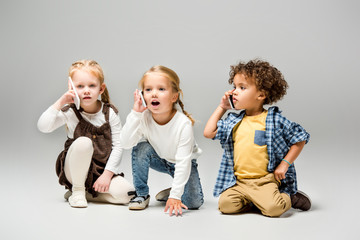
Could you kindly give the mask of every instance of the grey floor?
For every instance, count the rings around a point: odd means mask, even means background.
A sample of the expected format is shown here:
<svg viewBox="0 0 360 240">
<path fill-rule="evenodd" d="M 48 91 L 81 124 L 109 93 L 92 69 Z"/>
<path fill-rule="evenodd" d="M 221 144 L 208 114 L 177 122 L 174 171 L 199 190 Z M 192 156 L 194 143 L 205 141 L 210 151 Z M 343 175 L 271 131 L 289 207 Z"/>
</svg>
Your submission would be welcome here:
<svg viewBox="0 0 360 240">
<path fill-rule="evenodd" d="M 37 148 L 31 148 L 31 143 L 26 151 L 14 151 L 10 148 L 5 153 L 1 177 L 3 185 L 0 201 L 1 212 L 0 239 L 72 239 L 104 239 L 108 238 L 121 239 L 125 238 L 146 239 L 222 239 L 238 238 L 245 239 L 277 239 L 282 238 L 301 239 L 360 239 L 358 219 L 359 211 L 356 205 L 360 195 L 354 186 L 358 180 L 355 175 L 359 165 L 333 165 L 324 166 L 325 161 L 335 163 L 338 158 L 347 159 L 351 162 L 355 163 L 355 154 L 338 152 L 334 150 L 324 150 L 314 151 L 312 147 L 304 150 L 297 165 L 299 188 L 311 196 L 313 205 L 310 211 L 303 212 L 292 209 L 279 218 L 273 218 L 265 217 L 257 213 L 252 213 L 237 215 L 221 215 L 217 209 L 217 199 L 212 196 L 212 189 L 221 155 L 221 151 L 217 143 L 208 143 L 208 148 L 199 159 L 199 167 L 205 195 L 205 202 L 199 211 L 185 211 L 182 217 L 170 217 L 163 212 L 164 206 L 153 199 L 157 191 L 169 186 L 171 179 L 167 176 L 151 171 L 149 182 L 152 197 L 149 207 L 143 211 L 129 211 L 127 206 L 119 205 L 90 203 L 87 209 L 72 209 L 63 198 L 65 191 L 62 186 L 58 185 L 54 170 L 54 159 L 56 151 L 60 149 L 53 137 L 45 138 L 38 143 L 48 147 L 46 151 L 42 152 Z M 122 164 L 127 178 L 131 179 L 130 158 L 129 151 L 126 150 Z"/>
<path fill-rule="evenodd" d="M 359 1 L 317 0 L 294 1 L 276 0 L 241 1 L 237 0 L 215 1 L 204 0 L 188 1 L 145 0 L 133 1 L 61 1 L 27 0 L 5 1 L 0 2 L 0 70 L 1 74 L 0 167 L 0 240 L 34 239 L 38 240 L 67 239 L 132 239 L 136 240 L 163 239 L 360 239 L 359 222 L 359 148 L 359 70 L 360 60 Z M 171 178 L 151 171 L 149 182 L 152 197 L 150 207 L 144 211 L 130 212 L 126 206 L 90 203 L 87 209 L 72 209 L 63 198 L 64 188 L 58 184 L 55 172 L 55 160 L 63 145 L 65 137 L 64 129 L 45 135 L 36 130 L 36 123 L 41 113 L 66 91 L 67 71 L 71 63 L 82 58 L 96 59 L 104 69 L 112 100 L 118 108 L 123 124 L 131 108 L 133 93 L 142 74 L 153 65 L 162 64 L 175 70 L 180 75 L 186 109 L 199 121 L 195 126 L 196 138 L 204 153 L 198 160 L 201 179 L 206 201 L 199 211 L 188 211 L 181 217 L 170 217 L 163 212 L 163 206 L 153 200 L 156 192 L 170 186 Z M 313 206 L 309 212 L 290 211 L 279 218 L 268 218 L 255 213 L 229 216 L 220 214 L 217 209 L 217 200 L 212 193 L 222 153 L 219 143 L 201 137 L 204 126 L 225 91 L 230 90 L 227 81 L 230 65 L 258 57 L 271 62 L 282 71 L 290 86 L 288 93 L 280 105 L 286 117 L 301 124 L 312 136 L 296 163 L 299 187 L 312 198 Z M 125 153 L 122 164 L 126 177 L 132 181 L 129 152 Z"/>
</svg>

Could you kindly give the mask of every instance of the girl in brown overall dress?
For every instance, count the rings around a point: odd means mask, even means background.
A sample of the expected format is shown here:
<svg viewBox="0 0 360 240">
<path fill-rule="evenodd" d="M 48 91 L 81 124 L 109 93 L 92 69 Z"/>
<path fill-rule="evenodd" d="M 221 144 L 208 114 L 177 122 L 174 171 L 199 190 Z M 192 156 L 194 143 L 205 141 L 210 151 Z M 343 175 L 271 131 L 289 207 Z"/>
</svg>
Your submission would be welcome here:
<svg viewBox="0 0 360 240">
<path fill-rule="evenodd" d="M 87 200 L 91 201 L 106 202 L 118 204 L 127 204 L 132 196 L 128 194 L 134 191 L 134 187 L 123 177 L 119 168 L 122 152 L 120 145 L 119 137 L 122 126 L 116 108 L 109 103 L 109 95 L 104 80 L 103 72 L 99 64 L 92 60 L 82 60 L 72 64 L 69 73 L 80 99 L 80 109 L 78 110 L 74 103 L 75 93 L 69 80 L 67 92 L 42 114 L 38 122 L 38 127 L 41 132 L 51 132 L 63 125 L 66 124 L 68 139 L 65 143 L 65 147 L 58 157 L 56 164 L 56 172 L 59 178 L 59 183 L 70 190 L 64 195 L 72 207 L 87 207 Z M 101 101 L 97 100 L 101 94 Z"/>
</svg>

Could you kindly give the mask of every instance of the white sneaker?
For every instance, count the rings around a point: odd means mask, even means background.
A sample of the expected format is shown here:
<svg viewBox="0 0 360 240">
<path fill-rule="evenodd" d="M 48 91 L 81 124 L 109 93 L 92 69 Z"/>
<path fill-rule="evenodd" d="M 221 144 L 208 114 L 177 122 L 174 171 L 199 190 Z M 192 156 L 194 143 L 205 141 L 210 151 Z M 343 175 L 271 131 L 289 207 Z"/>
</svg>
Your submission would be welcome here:
<svg viewBox="0 0 360 240">
<path fill-rule="evenodd" d="M 81 191 L 74 191 L 68 199 L 70 206 L 76 208 L 86 208 L 87 206 L 87 201 L 85 196 L 85 192 Z"/>
<path fill-rule="evenodd" d="M 129 203 L 129 210 L 142 210 L 148 207 L 150 199 L 150 195 L 145 196 L 147 197 L 141 196 L 136 196 L 131 199 Z"/>
<path fill-rule="evenodd" d="M 166 188 L 168 189 L 165 189 L 159 192 L 155 197 L 156 200 L 158 201 L 165 202 L 167 201 L 170 194 L 171 188 Z"/>
</svg>

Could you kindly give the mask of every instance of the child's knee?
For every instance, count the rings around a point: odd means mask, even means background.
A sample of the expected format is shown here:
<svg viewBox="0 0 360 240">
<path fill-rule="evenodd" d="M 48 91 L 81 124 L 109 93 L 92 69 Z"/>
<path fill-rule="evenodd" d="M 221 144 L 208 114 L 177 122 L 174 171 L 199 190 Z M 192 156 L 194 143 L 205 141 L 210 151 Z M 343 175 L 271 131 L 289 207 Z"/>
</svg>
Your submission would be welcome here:
<svg viewBox="0 0 360 240">
<path fill-rule="evenodd" d="M 192 210 L 197 209 L 201 207 L 204 201 L 202 196 L 197 196 L 199 197 L 192 198 L 182 202 L 188 207 L 188 209 Z"/>
<path fill-rule="evenodd" d="M 152 152 L 154 151 L 154 150 L 150 143 L 146 142 L 139 142 L 132 150 L 132 160 L 135 161 L 143 159 L 147 159 L 147 155 Z"/>
<path fill-rule="evenodd" d="M 132 196 L 131 196 L 127 193 L 134 191 L 135 191 L 135 189 L 133 185 L 123 177 L 121 176 L 115 176 L 111 181 L 109 188 L 109 194 L 118 202 L 126 203 L 130 200 Z"/>
<path fill-rule="evenodd" d="M 93 152 L 93 144 L 91 139 L 87 137 L 78 137 L 72 144 L 73 148 L 76 148 L 76 151 L 87 152 L 85 153 L 92 152 Z"/>
<path fill-rule="evenodd" d="M 280 200 L 268 204 L 261 209 L 262 214 L 266 216 L 273 217 L 278 217 L 282 215 L 284 213 L 291 208 L 291 202 L 289 197 L 285 194 L 283 195 L 282 193 L 283 197 L 284 198 L 278 199 Z"/>
<path fill-rule="evenodd" d="M 267 208 L 263 210 L 262 209 L 262 214 L 269 217 L 278 217 L 280 216 L 286 211 L 284 207 L 282 206 L 272 205 Z"/>
<path fill-rule="evenodd" d="M 220 197 L 218 203 L 218 207 L 219 211 L 225 214 L 230 214 L 237 213 L 242 209 L 243 203 L 242 205 L 241 201 L 238 202 L 231 198 L 230 198 L 227 196 L 220 195 Z"/>
</svg>

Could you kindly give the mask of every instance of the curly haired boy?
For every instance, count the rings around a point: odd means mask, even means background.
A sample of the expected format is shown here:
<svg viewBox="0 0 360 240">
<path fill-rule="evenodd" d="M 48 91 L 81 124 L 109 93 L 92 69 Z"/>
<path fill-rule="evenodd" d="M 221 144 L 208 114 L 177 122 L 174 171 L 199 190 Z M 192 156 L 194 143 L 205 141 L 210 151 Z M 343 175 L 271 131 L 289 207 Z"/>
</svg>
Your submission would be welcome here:
<svg viewBox="0 0 360 240">
<path fill-rule="evenodd" d="M 226 92 L 222 98 L 219 105 L 209 119 L 204 130 L 204 137 L 220 140 L 224 152 L 214 191 L 214 196 L 220 196 L 218 205 L 221 212 L 227 214 L 239 213 L 248 210 L 250 206 L 256 206 L 264 216 L 276 217 L 281 215 L 292 207 L 307 211 L 311 206 L 310 199 L 303 193 L 297 190 L 296 172 L 294 162 L 311 136 L 300 125 L 283 117 L 278 107 L 274 106 L 264 109 L 264 104 L 272 104 L 281 99 L 286 93 L 288 85 L 280 71 L 265 61 L 256 59 L 245 63 L 241 62 L 237 65 L 231 67 L 229 83 L 233 85 L 234 89 Z M 240 113 L 230 113 L 225 119 L 221 118 L 231 107 L 229 99 L 232 99 L 233 107 L 237 110 L 243 109 Z"/>
</svg>

